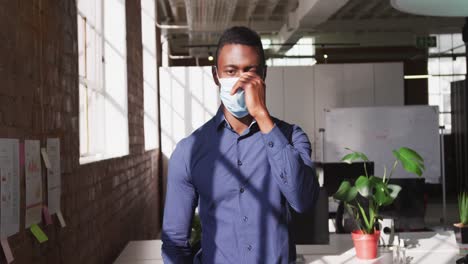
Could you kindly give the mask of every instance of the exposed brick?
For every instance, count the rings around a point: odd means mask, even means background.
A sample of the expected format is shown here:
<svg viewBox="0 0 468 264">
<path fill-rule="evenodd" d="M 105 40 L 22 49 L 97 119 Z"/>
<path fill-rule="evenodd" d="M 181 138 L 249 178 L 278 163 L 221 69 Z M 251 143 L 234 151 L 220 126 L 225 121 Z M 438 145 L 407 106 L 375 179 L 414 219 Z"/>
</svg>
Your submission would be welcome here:
<svg viewBox="0 0 468 264">
<path fill-rule="evenodd" d="M 23 228 L 9 239 L 15 258 L 14 264 L 45 263 L 112 263 L 130 239 L 155 239 L 159 232 L 159 200 L 157 168 L 158 151 L 144 151 L 143 102 L 143 83 L 140 0 L 126 1 L 127 43 L 129 141 L 130 156 L 83 165 L 79 165 L 78 77 L 76 0 L 19 0 L 15 1 L 0 1 L 0 42 L 4 44 L 0 50 L 0 136 L 23 139 L 40 139 L 43 147 L 47 137 L 59 137 L 61 142 L 62 189 L 61 206 L 67 225 L 64 229 L 60 227 L 57 217 L 53 216 L 53 225 L 40 224 L 50 240 L 40 245 L 27 229 Z M 24 226 L 25 192 L 21 190 L 21 226 Z M 24 173 L 22 173 L 20 186 L 24 186 Z M 4 256 L 0 253 L 0 263 L 4 262 Z M 44 203 L 48 194 L 44 191 Z M 45 177 L 43 184 L 46 189 Z"/>
</svg>

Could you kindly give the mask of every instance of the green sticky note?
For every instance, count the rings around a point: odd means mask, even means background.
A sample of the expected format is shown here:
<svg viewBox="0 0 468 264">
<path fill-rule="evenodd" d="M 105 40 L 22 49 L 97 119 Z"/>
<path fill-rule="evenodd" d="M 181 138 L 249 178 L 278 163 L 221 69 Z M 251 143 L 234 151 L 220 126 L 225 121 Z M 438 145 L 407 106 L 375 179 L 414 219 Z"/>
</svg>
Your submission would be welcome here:
<svg viewBox="0 0 468 264">
<path fill-rule="evenodd" d="M 48 240 L 48 238 L 47 236 L 37 224 L 33 224 L 30 228 L 30 229 L 32 233 L 40 243 L 42 243 Z"/>
</svg>

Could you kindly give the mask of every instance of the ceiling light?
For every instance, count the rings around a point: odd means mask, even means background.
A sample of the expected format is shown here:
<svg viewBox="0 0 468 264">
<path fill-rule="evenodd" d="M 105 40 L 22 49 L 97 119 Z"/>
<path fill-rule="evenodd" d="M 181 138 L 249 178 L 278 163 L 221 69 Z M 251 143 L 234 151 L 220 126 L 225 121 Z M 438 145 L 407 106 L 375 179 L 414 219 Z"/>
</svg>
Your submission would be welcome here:
<svg viewBox="0 0 468 264">
<path fill-rule="evenodd" d="M 432 75 L 406 75 L 405 74 L 404 79 L 426 79 L 430 77 Z"/>
<path fill-rule="evenodd" d="M 208 58 L 209 61 L 213 61 L 214 59 L 214 58 L 211 51 L 209 51 L 208 54 L 209 55 Z"/>
<path fill-rule="evenodd" d="M 467 0 L 391 0 L 391 5 L 396 9 L 403 12 L 420 15 L 434 16 L 455 17 L 468 17 L 468 7 Z"/>
</svg>

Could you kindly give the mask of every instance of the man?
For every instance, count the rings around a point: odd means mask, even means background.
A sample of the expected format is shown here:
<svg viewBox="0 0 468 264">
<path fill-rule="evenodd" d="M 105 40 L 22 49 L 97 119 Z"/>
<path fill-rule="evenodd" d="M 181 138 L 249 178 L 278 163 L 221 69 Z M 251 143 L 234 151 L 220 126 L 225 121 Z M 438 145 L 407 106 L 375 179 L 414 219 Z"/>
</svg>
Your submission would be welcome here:
<svg viewBox="0 0 468 264">
<path fill-rule="evenodd" d="M 163 244 L 162 249 L 165 263 L 271 263 L 295 263 L 295 244 L 290 239 L 288 224 L 290 217 L 290 207 L 298 212 L 304 212 L 313 205 L 317 197 L 319 188 L 311 158 L 311 145 L 305 133 L 297 126 L 288 124 L 269 115 L 265 99 L 265 83 L 266 69 L 264 53 L 260 38 L 257 33 L 245 27 L 234 27 L 225 31 L 219 40 L 215 64 L 212 71 L 215 83 L 220 87 L 221 106 L 214 117 L 188 137 L 179 142 L 169 162 L 167 193 L 165 206 L 162 235 Z M 197 204 L 202 225 L 202 248 L 193 261 L 189 242 L 192 218 Z"/>
</svg>

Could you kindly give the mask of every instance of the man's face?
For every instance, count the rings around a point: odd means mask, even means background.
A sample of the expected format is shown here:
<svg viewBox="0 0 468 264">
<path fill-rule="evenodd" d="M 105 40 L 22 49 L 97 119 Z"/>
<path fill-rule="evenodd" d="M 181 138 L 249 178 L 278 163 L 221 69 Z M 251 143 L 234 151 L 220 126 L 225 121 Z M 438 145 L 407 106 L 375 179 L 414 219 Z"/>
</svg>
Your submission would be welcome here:
<svg viewBox="0 0 468 264">
<path fill-rule="evenodd" d="M 216 69 L 213 69 L 213 76 L 217 85 L 219 85 L 217 77 L 221 78 L 225 78 L 240 77 L 241 74 L 249 71 L 257 73 L 260 77 L 264 78 L 264 68 L 260 65 L 262 65 L 260 57 L 256 48 L 255 47 L 239 44 L 228 44 L 223 46 L 219 52 L 218 58 L 217 65 Z M 217 70 L 217 76 L 215 75 Z"/>
</svg>

